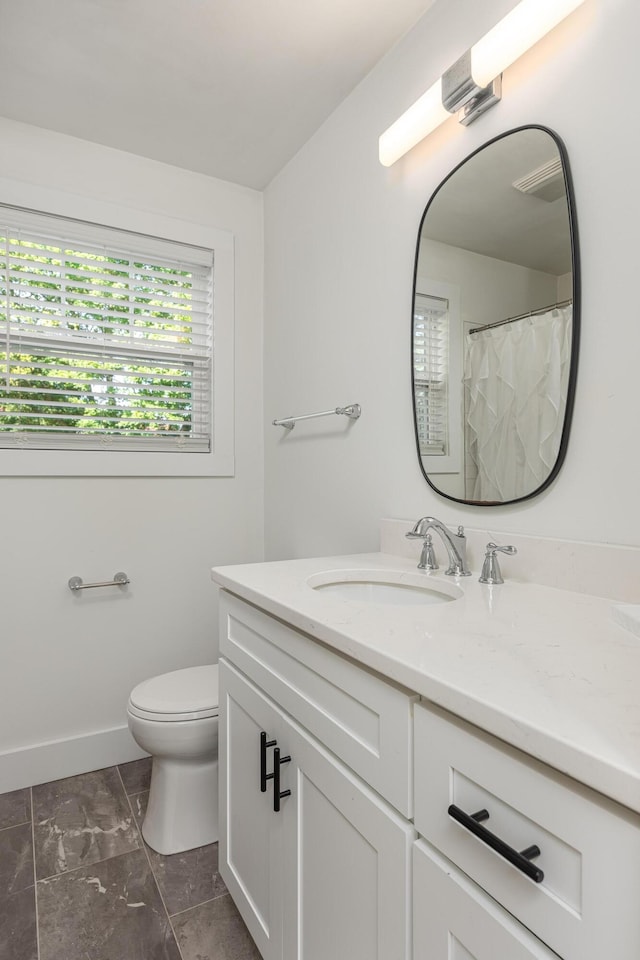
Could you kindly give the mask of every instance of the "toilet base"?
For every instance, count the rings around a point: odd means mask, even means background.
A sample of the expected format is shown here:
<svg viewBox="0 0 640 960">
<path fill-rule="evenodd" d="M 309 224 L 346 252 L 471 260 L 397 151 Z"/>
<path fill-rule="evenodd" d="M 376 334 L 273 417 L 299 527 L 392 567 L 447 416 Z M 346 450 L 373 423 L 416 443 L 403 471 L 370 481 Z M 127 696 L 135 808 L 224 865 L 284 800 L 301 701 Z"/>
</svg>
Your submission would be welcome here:
<svg viewBox="0 0 640 960">
<path fill-rule="evenodd" d="M 216 842 L 218 837 L 218 761 L 203 762 L 201 758 L 197 762 L 169 759 L 157 756 L 153 758 L 151 784 L 147 809 L 141 830 L 145 841 L 152 850 L 164 855 L 174 854 Z"/>
</svg>

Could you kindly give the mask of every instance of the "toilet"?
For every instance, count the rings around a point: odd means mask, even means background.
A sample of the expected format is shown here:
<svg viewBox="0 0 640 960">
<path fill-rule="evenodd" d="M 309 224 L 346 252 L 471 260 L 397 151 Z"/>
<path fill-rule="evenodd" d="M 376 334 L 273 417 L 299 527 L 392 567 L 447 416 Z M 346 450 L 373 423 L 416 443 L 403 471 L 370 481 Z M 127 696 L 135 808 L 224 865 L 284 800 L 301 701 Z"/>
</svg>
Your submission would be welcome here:
<svg viewBox="0 0 640 960">
<path fill-rule="evenodd" d="M 131 692 L 127 709 L 129 730 L 138 745 L 152 756 L 152 774 L 148 804 L 141 832 L 149 847 L 161 854 L 173 854 L 215 842 L 218 838 L 218 664 L 187 668 L 160 675 L 140 683 Z"/>
</svg>

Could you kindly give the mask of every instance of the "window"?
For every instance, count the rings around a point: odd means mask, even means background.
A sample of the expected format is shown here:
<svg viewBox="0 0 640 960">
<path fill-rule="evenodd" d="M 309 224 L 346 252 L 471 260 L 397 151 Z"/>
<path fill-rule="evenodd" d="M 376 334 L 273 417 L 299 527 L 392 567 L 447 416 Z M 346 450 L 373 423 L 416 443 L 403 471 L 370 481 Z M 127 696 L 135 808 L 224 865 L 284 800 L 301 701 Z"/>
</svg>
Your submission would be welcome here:
<svg viewBox="0 0 640 960">
<path fill-rule="evenodd" d="M 420 455 L 443 456 L 448 453 L 448 354 L 449 350 L 448 301 L 443 299 L 416 292 L 414 307 L 413 342 L 414 398 Z"/>
<path fill-rule="evenodd" d="M 419 450 L 424 470 L 429 474 L 457 473 L 461 470 L 462 434 L 461 385 L 462 381 L 461 352 L 460 295 L 456 285 L 417 276 L 413 311 L 412 354 L 415 420 Z"/>
<path fill-rule="evenodd" d="M 58 452 L 56 462 L 70 455 L 79 469 L 39 469 L 33 472 L 153 474 L 157 471 L 166 474 L 230 472 L 194 466 L 196 459 L 210 460 L 216 445 L 214 379 L 214 266 L 217 250 L 15 208 L 0 207 L 0 459 L 12 454 L 13 463 Z M 96 463 L 109 452 L 115 455 L 107 471 Z M 117 464 L 119 457 L 133 454 L 125 463 Z"/>
</svg>

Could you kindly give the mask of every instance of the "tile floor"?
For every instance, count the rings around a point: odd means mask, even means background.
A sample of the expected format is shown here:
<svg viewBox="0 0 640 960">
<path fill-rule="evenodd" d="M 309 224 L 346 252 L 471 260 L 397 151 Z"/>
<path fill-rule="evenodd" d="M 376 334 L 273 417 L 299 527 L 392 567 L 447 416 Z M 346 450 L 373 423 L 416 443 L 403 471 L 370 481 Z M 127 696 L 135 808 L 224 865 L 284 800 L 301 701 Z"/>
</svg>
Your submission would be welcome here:
<svg viewBox="0 0 640 960">
<path fill-rule="evenodd" d="M 139 830 L 147 803 L 151 760 L 142 760 L 0 795 L 0 959 L 5 960 L 261 960 L 218 872 L 217 843 L 173 856 L 158 855 L 144 844 Z"/>
</svg>

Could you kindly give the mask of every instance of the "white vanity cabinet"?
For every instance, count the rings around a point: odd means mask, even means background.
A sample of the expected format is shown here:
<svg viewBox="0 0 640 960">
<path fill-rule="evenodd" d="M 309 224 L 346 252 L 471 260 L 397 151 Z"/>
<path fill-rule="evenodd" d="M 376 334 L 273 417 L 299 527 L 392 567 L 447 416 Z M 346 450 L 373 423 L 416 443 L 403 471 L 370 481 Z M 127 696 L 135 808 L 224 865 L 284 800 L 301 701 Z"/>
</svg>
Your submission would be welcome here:
<svg viewBox="0 0 640 960">
<path fill-rule="evenodd" d="M 221 603 L 225 639 L 221 639 L 220 680 L 221 702 L 219 747 L 221 799 L 220 871 L 265 960 L 410 960 L 410 869 L 412 844 L 416 835 L 412 824 L 371 788 L 238 668 L 240 635 L 244 652 L 243 666 L 250 672 L 267 666 L 256 659 L 263 641 L 276 649 L 282 639 L 281 624 L 229 595 Z M 341 710 L 352 699 L 355 717 L 341 724 L 341 735 L 355 736 L 354 724 L 364 719 L 354 705 L 365 711 L 365 725 L 377 739 L 382 726 L 377 709 L 357 698 L 367 695 L 360 676 L 356 691 L 349 688 L 353 665 L 323 649 L 330 659 L 330 681 L 320 675 L 312 704 L 315 712 L 306 717 L 310 727 L 336 724 Z M 275 669 L 271 679 L 286 684 L 296 697 L 313 672 L 301 658 L 298 672 L 286 670 L 286 659 L 291 659 L 285 643 L 281 670 Z M 410 722 L 413 697 L 390 686 L 390 699 Z M 390 759 L 392 767 L 406 758 L 409 723 L 402 722 L 403 737 Z M 261 791 L 261 753 L 266 755 L 267 790 Z M 274 777 L 276 750 L 280 750 L 279 787 Z M 320 693 L 326 683 L 331 695 L 324 704 Z M 307 652 L 313 660 L 314 642 L 298 636 L 309 646 Z M 387 687 L 380 678 L 370 677 L 374 686 Z M 409 791 L 409 763 L 404 795 Z"/>
<path fill-rule="evenodd" d="M 603 960 L 640 960 L 640 816 L 413 694 L 225 590 L 220 600 L 220 871 L 265 960 Z M 544 874 L 533 879 L 523 872 L 522 854 Z M 279 789 L 273 776 L 277 750 L 281 753 Z M 267 773 L 266 790 L 261 790 L 261 772 Z M 487 831 L 499 840 L 492 847 Z"/>
</svg>

